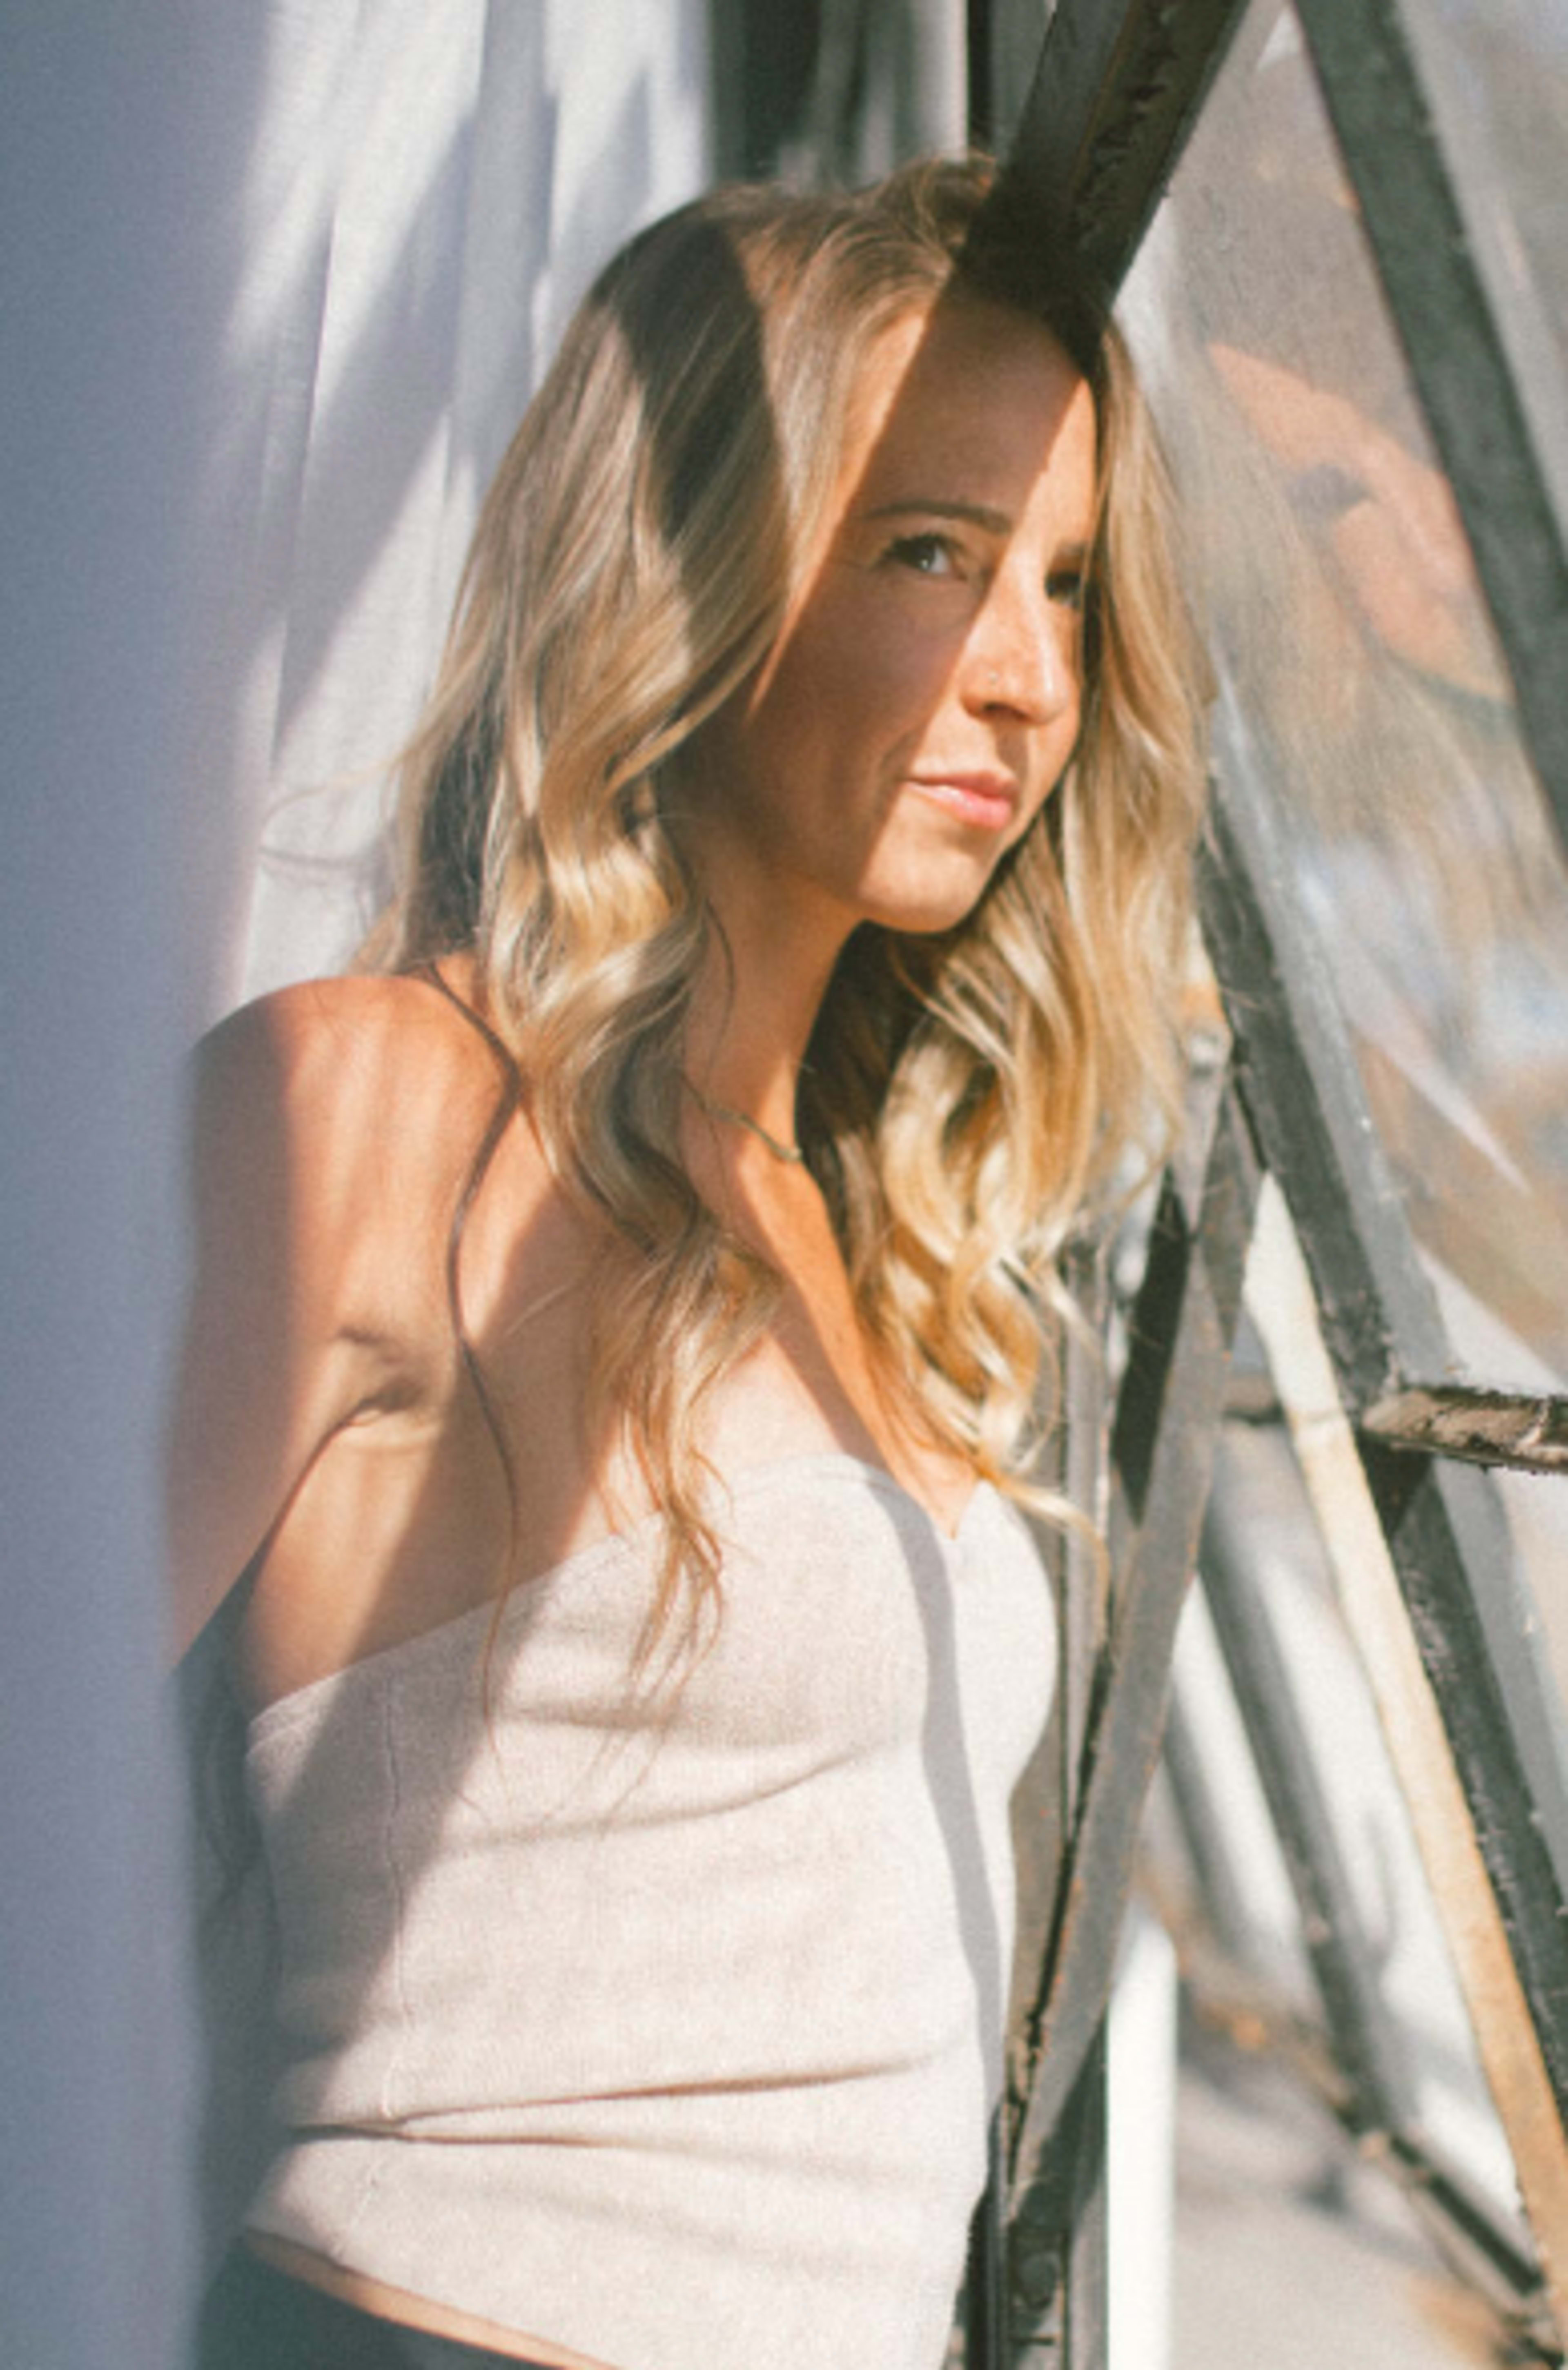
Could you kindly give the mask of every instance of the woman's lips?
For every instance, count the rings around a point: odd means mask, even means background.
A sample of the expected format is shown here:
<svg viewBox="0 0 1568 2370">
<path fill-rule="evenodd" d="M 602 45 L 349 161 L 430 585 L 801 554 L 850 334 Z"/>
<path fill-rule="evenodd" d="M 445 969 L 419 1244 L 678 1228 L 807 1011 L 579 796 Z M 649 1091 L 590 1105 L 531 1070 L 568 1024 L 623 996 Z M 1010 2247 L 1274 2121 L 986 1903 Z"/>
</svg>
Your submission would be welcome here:
<svg viewBox="0 0 1568 2370">
<path fill-rule="evenodd" d="M 1016 812 L 1018 791 L 1010 777 L 990 773 L 956 773 L 910 777 L 910 786 L 926 798 L 940 805 L 969 824 L 984 830 L 998 831 L 1007 827 Z"/>
</svg>

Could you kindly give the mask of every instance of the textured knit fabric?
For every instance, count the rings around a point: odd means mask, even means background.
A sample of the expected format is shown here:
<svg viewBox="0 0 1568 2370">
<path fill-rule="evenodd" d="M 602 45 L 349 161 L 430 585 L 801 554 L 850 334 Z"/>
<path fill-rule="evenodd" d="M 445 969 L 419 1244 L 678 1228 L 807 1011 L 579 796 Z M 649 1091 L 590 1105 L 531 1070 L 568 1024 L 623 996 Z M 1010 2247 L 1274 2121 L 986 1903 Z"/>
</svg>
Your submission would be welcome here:
<svg viewBox="0 0 1568 2370">
<path fill-rule="evenodd" d="M 282 1931 L 278 2008 L 289 2059 L 278 2107 L 290 2135 L 249 2218 L 358 2271 L 626 2370 L 934 2370 L 941 2358 L 996 2093 L 1013 1919 L 1008 1798 L 1045 1718 L 1055 1664 L 1051 1599 L 1025 1524 L 983 1486 L 951 1540 L 886 1473 L 827 1453 L 742 1472 L 723 1506 L 723 1609 L 679 1666 L 632 1675 L 655 1563 L 651 1527 L 605 1540 L 488 1607 L 282 1698 L 252 1723 L 248 1760 Z"/>
</svg>

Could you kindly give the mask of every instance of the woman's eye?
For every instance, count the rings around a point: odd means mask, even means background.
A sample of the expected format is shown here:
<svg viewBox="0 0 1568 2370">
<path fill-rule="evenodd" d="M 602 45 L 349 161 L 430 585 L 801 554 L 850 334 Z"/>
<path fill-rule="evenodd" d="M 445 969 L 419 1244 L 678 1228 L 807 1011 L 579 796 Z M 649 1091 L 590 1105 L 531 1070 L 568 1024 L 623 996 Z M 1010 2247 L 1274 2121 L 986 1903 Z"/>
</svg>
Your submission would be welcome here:
<svg viewBox="0 0 1568 2370">
<path fill-rule="evenodd" d="M 1080 613 L 1085 609 L 1088 597 L 1087 572 L 1080 568 L 1051 572 L 1047 577 L 1045 588 L 1049 600 Z"/>
<path fill-rule="evenodd" d="M 950 538 L 934 532 L 898 537 L 888 548 L 886 557 L 895 564 L 923 575 L 940 578 L 957 575 L 960 571 L 959 556 Z"/>
</svg>

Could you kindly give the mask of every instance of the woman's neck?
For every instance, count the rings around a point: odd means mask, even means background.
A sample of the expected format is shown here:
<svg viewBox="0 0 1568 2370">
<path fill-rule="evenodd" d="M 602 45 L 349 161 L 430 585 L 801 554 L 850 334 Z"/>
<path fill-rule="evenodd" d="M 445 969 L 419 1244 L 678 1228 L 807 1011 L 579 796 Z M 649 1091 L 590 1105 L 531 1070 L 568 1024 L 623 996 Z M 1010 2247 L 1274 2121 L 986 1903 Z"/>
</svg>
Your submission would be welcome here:
<svg viewBox="0 0 1568 2370">
<path fill-rule="evenodd" d="M 797 1087 L 806 1052 L 844 938 L 830 943 L 820 933 L 813 942 L 781 930 L 739 935 L 725 922 L 721 939 L 696 987 L 688 1027 L 686 1075 L 698 1099 L 731 1114 L 739 1113 L 778 1143 L 792 1145 L 795 1140 Z"/>
</svg>

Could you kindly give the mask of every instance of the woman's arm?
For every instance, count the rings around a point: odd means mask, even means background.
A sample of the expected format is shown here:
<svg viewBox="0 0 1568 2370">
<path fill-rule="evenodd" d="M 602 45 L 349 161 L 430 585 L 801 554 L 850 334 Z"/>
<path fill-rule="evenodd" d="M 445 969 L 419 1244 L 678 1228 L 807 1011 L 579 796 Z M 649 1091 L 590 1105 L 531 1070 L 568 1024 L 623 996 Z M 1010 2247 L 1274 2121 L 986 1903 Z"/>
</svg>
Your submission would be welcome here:
<svg viewBox="0 0 1568 2370">
<path fill-rule="evenodd" d="M 405 980 L 340 980 L 292 988 L 240 1010 L 205 1040 L 196 1057 L 192 1106 L 192 1281 L 171 1425 L 168 1464 L 168 1524 L 175 1653 L 182 1653 L 268 1542 L 329 1442 L 385 1391 L 420 1297 L 389 1229 L 398 1198 L 390 1180 L 403 1170 L 397 1076 L 420 1073 L 419 1045 L 430 1036 L 430 991 Z"/>
</svg>

